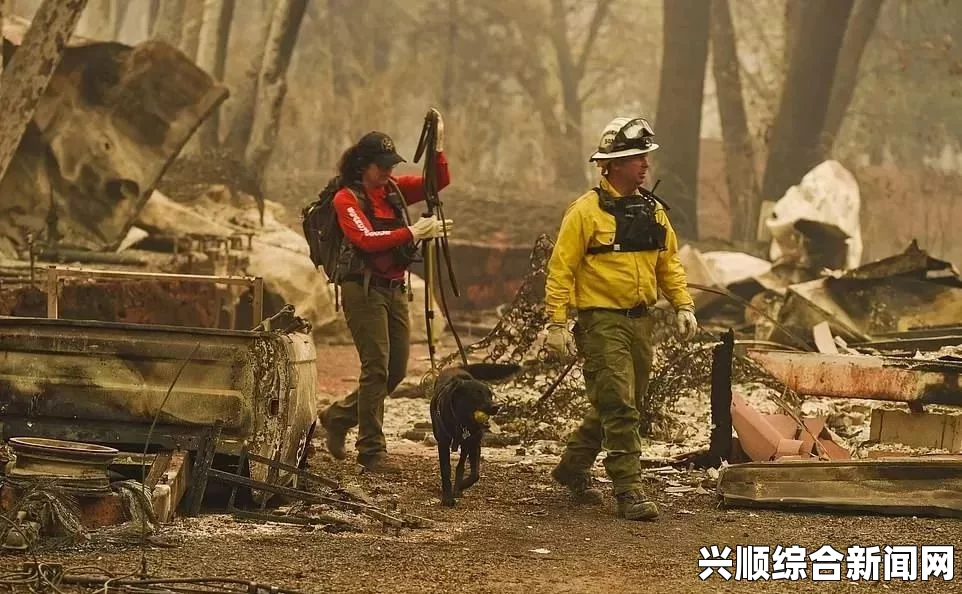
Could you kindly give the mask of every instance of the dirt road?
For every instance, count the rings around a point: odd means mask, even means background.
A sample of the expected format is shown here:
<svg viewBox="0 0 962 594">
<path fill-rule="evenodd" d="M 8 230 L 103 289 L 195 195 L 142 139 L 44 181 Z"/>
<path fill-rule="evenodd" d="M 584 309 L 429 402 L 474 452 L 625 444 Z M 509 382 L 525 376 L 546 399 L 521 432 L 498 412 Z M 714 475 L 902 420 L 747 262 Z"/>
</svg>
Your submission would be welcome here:
<svg viewBox="0 0 962 594">
<path fill-rule="evenodd" d="M 355 479 L 380 500 L 395 498 L 404 510 L 438 520 L 434 529 L 404 530 L 399 536 L 373 530 L 363 534 L 335 534 L 289 526 L 244 524 L 220 515 L 180 521 L 165 533 L 178 546 L 169 549 L 151 548 L 147 554 L 150 574 L 231 576 L 313 592 L 376 592 L 399 593 L 454 592 L 712 592 L 733 590 L 757 592 L 866 590 L 848 581 L 814 584 L 809 577 L 799 583 L 780 581 L 738 583 L 713 576 L 702 582 L 698 577 L 699 548 L 706 545 L 793 545 L 805 546 L 809 553 L 826 544 L 843 551 L 849 546 L 947 544 L 962 547 L 960 523 L 950 520 L 848 516 L 718 509 L 714 495 L 670 496 L 652 489 L 664 512 L 656 523 L 634 524 L 612 518 L 612 500 L 603 509 L 572 508 L 547 475 L 550 466 L 492 462 L 485 465 L 481 482 L 453 509 L 441 508 L 437 499 L 437 482 L 432 449 L 419 444 L 394 442 L 407 467 L 403 480 L 387 482 L 359 475 L 350 463 L 335 464 L 321 453 L 313 466 L 345 481 Z M 61 553 L 45 557 L 72 565 L 98 565 L 121 573 L 137 570 L 140 555 L 137 549 Z M 886 582 L 890 591 L 960 591 L 956 583 Z M 0 559 L 3 568 L 13 567 L 22 558 L 7 556 Z"/>
</svg>

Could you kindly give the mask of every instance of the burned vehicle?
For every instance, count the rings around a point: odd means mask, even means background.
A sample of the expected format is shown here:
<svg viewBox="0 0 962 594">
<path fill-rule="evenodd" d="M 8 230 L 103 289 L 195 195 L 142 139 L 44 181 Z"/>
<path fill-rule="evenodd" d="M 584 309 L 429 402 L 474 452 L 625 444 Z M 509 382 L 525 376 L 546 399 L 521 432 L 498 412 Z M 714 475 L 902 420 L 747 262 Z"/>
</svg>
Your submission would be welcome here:
<svg viewBox="0 0 962 594">
<path fill-rule="evenodd" d="M 309 328 L 302 326 L 287 330 L 231 330 L 40 318 L 0 317 L 0 430 L 5 441 L 14 437 L 42 437 L 111 446 L 129 452 L 187 451 L 196 456 L 217 426 L 213 449 L 218 464 L 230 464 L 244 451 L 292 466 L 302 464 L 315 422 L 316 352 Z M 267 465 L 250 462 L 250 478 L 277 483 L 293 481 L 291 473 L 272 474 Z"/>
</svg>

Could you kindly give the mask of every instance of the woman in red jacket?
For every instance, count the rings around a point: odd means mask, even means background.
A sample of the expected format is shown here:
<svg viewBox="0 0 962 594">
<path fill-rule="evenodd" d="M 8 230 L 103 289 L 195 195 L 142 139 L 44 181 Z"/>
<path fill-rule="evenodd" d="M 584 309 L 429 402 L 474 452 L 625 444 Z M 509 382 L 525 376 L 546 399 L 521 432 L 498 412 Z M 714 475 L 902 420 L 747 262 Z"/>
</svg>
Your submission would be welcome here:
<svg viewBox="0 0 962 594">
<path fill-rule="evenodd" d="M 388 459 L 382 426 L 385 399 L 405 377 L 409 353 L 408 289 L 405 285 L 405 274 L 415 254 L 417 241 L 438 237 L 451 228 L 451 221 L 441 221 L 434 217 L 422 217 L 411 223 L 406 217 L 405 206 L 425 200 L 422 177 L 410 175 L 392 176 L 392 169 L 405 160 L 397 153 L 391 137 L 379 132 L 369 132 L 343 154 L 338 167 L 344 187 L 334 196 L 334 207 L 348 246 L 339 262 L 341 299 L 347 323 L 361 362 L 361 373 L 357 389 L 341 401 L 334 403 L 321 413 L 320 420 L 326 431 L 326 447 L 335 458 L 344 459 L 346 433 L 358 425 L 357 461 L 370 472 L 397 474 L 400 468 Z M 450 184 L 448 165 L 443 153 L 443 123 L 438 113 L 437 160 L 438 190 Z"/>
</svg>

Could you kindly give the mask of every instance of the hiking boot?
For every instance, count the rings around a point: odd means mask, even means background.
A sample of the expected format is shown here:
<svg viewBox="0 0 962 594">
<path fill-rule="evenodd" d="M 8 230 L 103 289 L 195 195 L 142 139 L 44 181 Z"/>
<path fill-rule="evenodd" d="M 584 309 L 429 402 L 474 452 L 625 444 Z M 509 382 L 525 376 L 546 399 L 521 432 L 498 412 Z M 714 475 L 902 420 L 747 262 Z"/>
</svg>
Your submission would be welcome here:
<svg viewBox="0 0 962 594">
<path fill-rule="evenodd" d="M 658 516 L 658 509 L 655 503 L 647 499 L 641 490 L 632 490 L 616 496 L 618 516 L 633 521 L 650 521 L 655 520 Z"/>
<path fill-rule="evenodd" d="M 591 487 L 591 479 L 587 472 L 583 471 L 572 471 L 561 462 L 552 470 L 551 475 L 554 480 L 567 488 L 573 500 L 577 503 L 588 505 L 600 505 L 603 501 L 603 496 L 600 490 Z"/>
<path fill-rule="evenodd" d="M 397 475 L 401 474 L 401 469 L 399 465 L 392 461 L 385 452 L 380 452 L 363 458 L 358 457 L 358 463 L 363 466 L 365 472 L 376 474 L 389 475 Z"/>
<path fill-rule="evenodd" d="M 347 456 L 345 446 L 347 431 L 333 428 L 328 424 L 325 414 L 323 412 L 320 416 L 320 422 L 325 431 L 325 444 L 328 451 L 335 459 L 344 460 Z"/>
</svg>

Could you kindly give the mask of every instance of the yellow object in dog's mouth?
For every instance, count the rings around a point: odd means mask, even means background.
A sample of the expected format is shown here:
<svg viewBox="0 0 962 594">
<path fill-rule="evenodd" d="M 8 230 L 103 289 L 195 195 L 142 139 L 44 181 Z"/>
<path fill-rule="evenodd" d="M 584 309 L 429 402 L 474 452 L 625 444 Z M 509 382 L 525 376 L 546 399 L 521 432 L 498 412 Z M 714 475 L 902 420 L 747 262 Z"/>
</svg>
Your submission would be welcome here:
<svg viewBox="0 0 962 594">
<path fill-rule="evenodd" d="M 473 413 L 473 417 L 476 422 L 480 424 L 483 424 L 487 422 L 489 418 L 489 415 L 482 411 L 478 410 Z"/>
</svg>

